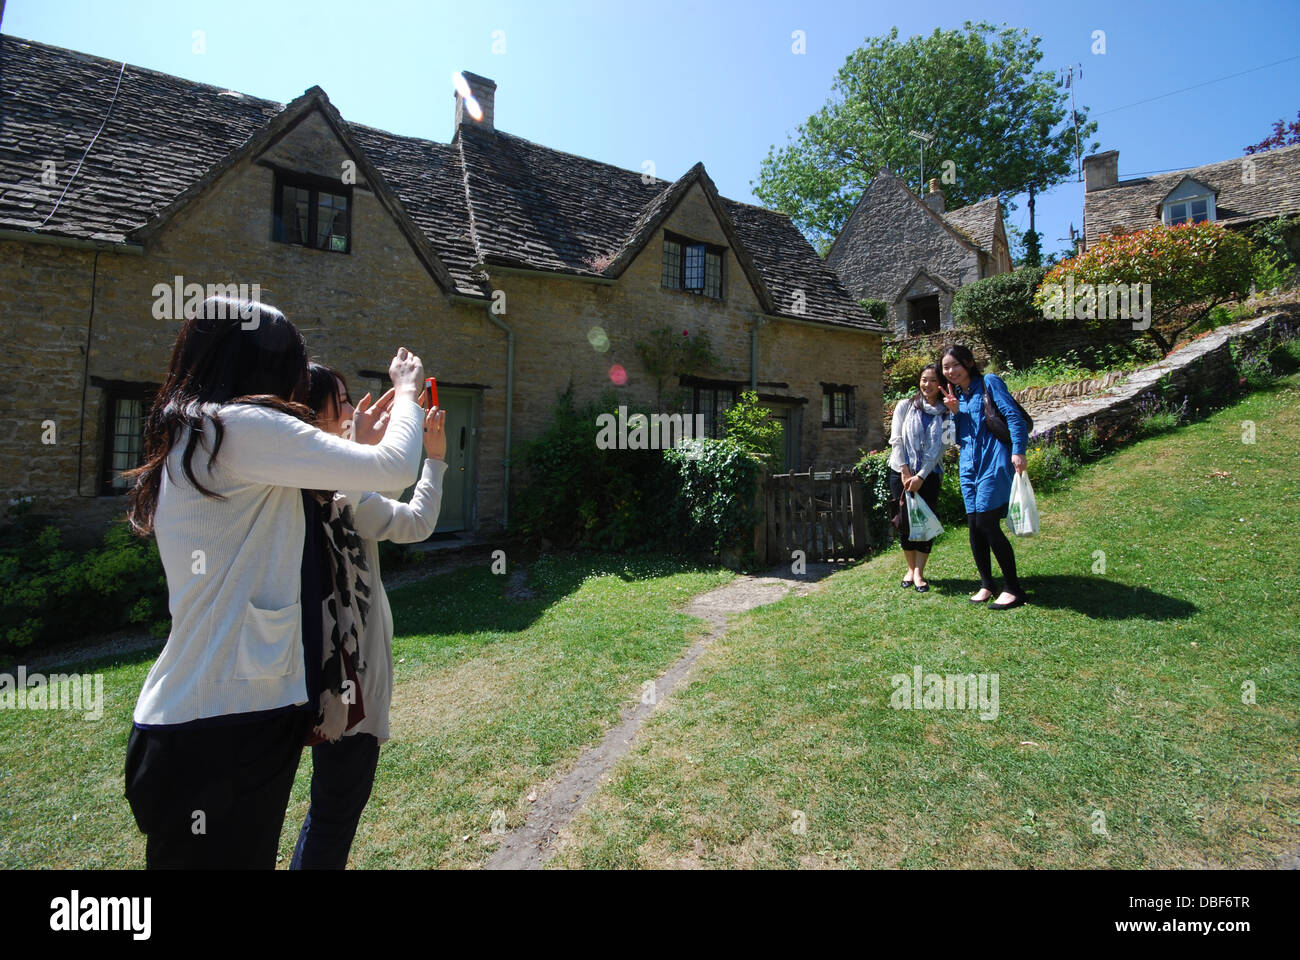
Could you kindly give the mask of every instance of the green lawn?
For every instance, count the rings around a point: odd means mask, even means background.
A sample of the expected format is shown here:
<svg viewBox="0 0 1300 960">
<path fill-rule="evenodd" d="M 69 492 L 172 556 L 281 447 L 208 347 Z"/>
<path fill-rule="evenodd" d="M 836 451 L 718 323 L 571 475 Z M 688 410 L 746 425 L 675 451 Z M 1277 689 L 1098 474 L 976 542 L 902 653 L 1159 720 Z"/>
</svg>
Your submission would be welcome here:
<svg viewBox="0 0 1300 960">
<path fill-rule="evenodd" d="M 1300 510 L 1300 378 L 1293 377 L 1203 421 L 1137 444 L 1085 468 L 1065 489 L 1041 501 L 1043 532 L 1015 546 L 1034 605 L 1001 614 L 965 603 L 978 584 L 962 527 L 939 539 L 928 570 L 930 594 L 900 591 L 901 557 L 895 552 L 836 575 L 820 593 L 750 612 L 699 661 L 694 682 L 654 717 L 607 783 L 567 831 L 553 867 L 1125 867 L 1264 866 L 1300 845 L 1300 627 L 1300 563 L 1292 536 Z M 999 715 L 988 722 L 968 710 L 891 710 L 892 678 L 920 664 L 925 672 L 999 675 Z M 1242 444 L 1242 420 L 1257 424 L 1257 444 Z M 1105 573 L 1094 573 L 1095 551 L 1105 551 Z M 1247 682 L 1255 687 L 1255 704 L 1242 702 Z"/>
<path fill-rule="evenodd" d="M 731 573 L 659 559 L 567 558 L 539 561 L 532 569 L 533 600 L 504 599 L 506 577 L 492 575 L 487 567 L 465 569 L 395 590 L 390 596 L 397 630 L 393 736 L 381 755 L 375 789 L 353 845 L 352 867 L 440 867 L 478 864 L 496 843 L 489 827 L 494 810 L 504 809 L 510 828 L 522 823 L 528 789 L 576 758 L 583 745 L 598 740 L 623 706 L 636 700 L 643 682 L 656 676 L 683 653 L 701 625 L 673 608 L 732 577 Z M 77 665 L 73 670 L 104 674 L 104 716 L 94 723 L 66 711 L 0 711 L 0 867 L 142 868 L 144 843 L 122 794 L 125 750 L 135 700 L 154 657 L 150 653 L 121 662 Z M 303 756 L 281 840 L 282 866 L 287 865 L 307 804 L 311 759 Z"/>
</svg>

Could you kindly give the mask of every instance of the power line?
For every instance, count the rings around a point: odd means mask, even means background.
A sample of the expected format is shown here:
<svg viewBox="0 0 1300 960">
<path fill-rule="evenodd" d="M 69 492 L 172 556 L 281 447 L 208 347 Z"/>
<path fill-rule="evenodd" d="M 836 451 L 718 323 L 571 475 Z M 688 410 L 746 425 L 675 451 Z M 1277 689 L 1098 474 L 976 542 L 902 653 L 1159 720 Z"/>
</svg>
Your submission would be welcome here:
<svg viewBox="0 0 1300 960">
<path fill-rule="evenodd" d="M 1296 55 L 1256 67 L 1182 88 L 1132 103 L 1102 111 L 1092 115 L 1097 117 L 1151 102 L 1211 84 L 1238 77 L 1284 63 L 1300 59 L 1300 55 Z"/>
</svg>

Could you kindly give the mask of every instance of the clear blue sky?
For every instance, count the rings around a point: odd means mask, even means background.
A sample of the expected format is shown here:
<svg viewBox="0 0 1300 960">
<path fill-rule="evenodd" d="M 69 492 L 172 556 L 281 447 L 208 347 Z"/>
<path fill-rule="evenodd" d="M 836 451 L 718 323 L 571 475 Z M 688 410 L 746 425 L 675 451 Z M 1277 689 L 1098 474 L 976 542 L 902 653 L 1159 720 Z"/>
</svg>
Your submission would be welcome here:
<svg viewBox="0 0 1300 960">
<path fill-rule="evenodd" d="M 1076 95 L 1098 121 L 1101 148 L 1120 150 L 1120 177 L 1240 157 L 1244 146 L 1265 138 L 1275 118 L 1294 119 L 1300 106 L 1300 59 L 1124 109 L 1129 104 L 1300 54 L 1299 0 L 1191 0 L 1187 2 L 952 2 L 877 3 L 860 0 L 677 0 L 397 2 L 393 0 L 112 0 L 7 0 L 0 31 L 286 102 L 318 83 L 348 120 L 445 143 L 452 133 L 451 72 L 464 68 L 496 80 L 496 126 L 548 146 L 637 170 L 653 159 L 659 178 L 673 179 L 701 160 L 724 195 L 754 203 L 750 188 L 765 154 L 827 100 L 834 75 L 851 49 L 897 25 L 903 37 L 982 19 L 1024 28 L 1043 37 L 1044 67 L 1083 66 Z M 1047 252 L 1061 248 L 1070 223 L 1081 223 L 1082 185 L 1068 182 L 1039 200 L 1038 223 Z M 806 34 L 806 55 L 791 53 L 791 33 Z M 1093 54 L 1093 30 L 1105 30 L 1106 53 Z M 206 54 L 192 52 L 194 30 L 205 30 Z M 1010 222 L 1028 226 L 1023 196 Z M 503 31 L 504 52 L 493 52 L 493 31 Z"/>
</svg>

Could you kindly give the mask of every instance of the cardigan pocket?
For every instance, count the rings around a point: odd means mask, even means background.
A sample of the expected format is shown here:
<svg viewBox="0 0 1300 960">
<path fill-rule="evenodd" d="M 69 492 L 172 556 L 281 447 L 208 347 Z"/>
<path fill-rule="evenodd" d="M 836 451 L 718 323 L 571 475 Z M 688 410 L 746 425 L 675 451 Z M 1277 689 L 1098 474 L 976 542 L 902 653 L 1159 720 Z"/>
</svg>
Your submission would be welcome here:
<svg viewBox="0 0 1300 960">
<path fill-rule="evenodd" d="M 243 622 L 235 668 L 235 679 L 270 679 L 283 677 L 294 673 L 301 661 L 301 604 L 297 603 L 275 610 L 258 608 L 249 602 Z"/>
</svg>

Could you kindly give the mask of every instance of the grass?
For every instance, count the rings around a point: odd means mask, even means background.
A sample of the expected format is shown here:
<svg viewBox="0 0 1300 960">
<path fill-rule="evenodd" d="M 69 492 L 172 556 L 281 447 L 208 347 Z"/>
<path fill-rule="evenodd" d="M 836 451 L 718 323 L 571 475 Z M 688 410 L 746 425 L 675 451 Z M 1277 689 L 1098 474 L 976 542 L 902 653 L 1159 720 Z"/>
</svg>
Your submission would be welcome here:
<svg viewBox="0 0 1300 960">
<path fill-rule="evenodd" d="M 834 576 L 820 593 L 747 613 L 699 662 L 693 683 L 658 712 L 606 784 L 569 828 L 553 867 L 1115 867 L 1267 866 L 1300 844 L 1300 662 L 1295 621 L 1300 570 L 1290 535 L 1300 499 L 1300 378 L 1293 376 L 1202 421 L 1150 438 L 1084 468 L 1055 494 L 1040 500 L 1043 533 L 1015 546 L 1033 604 L 1002 615 L 964 602 L 978 584 L 962 530 L 940 538 L 926 573 L 933 589 L 926 596 L 898 590 L 901 557 L 889 554 Z M 1000 709 L 994 721 L 967 710 L 890 710 L 891 678 L 920 664 L 927 673 L 998 674 Z M 1258 425 L 1255 445 L 1241 442 L 1246 419 Z"/>
<path fill-rule="evenodd" d="M 683 653 L 700 623 L 674 609 L 690 597 L 729 580 L 731 573 L 660 558 L 566 558 L 541 559 L 529 571 L 534 600 L 504 599 L 505 576 L 492 576 L 487 567 L 467 568 L 398 589 L 389 594 L 397 628 L 392 740 L 383 748 L 375 788 L 353 847 L 352 867 L 457 867 L 480 863 L 494 845 L 489 826 L 493 811 L 503 809 L 510 828 L 522 822 L 528 789 L 576 758 L 583 746 L 597 740 L 642 687 Z M 103 719 L 92 723 L 66 711 L 0 711 L 0 867 L 142 868 L 144 843 L 122 794 L 125 750 L 134 704 L 154 656 L 144 654 L 122 660 L 76 665 L 76 671 L 104 674 Z M 308 755 L 300 765 L 281 839 L 282 866 L 287 865 L 307 804 L 311 765 Z"/>
</svg>

